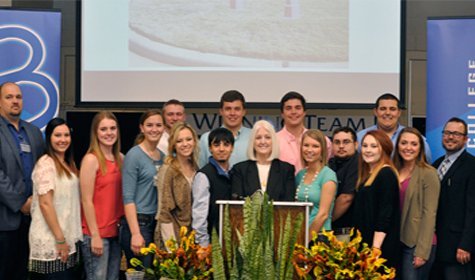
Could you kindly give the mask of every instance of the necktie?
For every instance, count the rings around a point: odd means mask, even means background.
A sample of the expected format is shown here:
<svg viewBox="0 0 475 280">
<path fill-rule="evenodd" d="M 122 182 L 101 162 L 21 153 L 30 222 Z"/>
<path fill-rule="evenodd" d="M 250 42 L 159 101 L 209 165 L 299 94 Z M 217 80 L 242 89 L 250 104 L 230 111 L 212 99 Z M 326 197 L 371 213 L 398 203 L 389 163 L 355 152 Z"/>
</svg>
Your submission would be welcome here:
<svg viewBox="0 0 475 280">
<path fill-rule="evenodd" d="M 447 171 L 450 161 L 447 157 L 441 164 L 438 170 L 438 175 L 440 180 L 442 181 L 442 180 L 445 175 Z"/>
</svg>

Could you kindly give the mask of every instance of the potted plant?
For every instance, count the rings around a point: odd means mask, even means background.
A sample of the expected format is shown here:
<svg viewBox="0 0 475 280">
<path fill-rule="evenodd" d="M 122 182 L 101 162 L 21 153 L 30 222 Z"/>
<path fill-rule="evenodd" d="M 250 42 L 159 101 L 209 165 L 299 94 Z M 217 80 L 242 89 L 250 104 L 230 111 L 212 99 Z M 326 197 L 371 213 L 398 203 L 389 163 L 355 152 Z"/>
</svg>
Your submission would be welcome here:
<svg viewBox="0 0 475 280">
<path fill-rule="evenodd" d="M 383 265 L 387 261 L 381 257 L 381 251 L 370 247 L 362 241 L 361 233 L 357 231 L 356 236 L 348 242 L 339 241 L 331 231 L 321 233 L 326 241 L 317 241 L 317 235 L 313 235 L 313 244 L 310 248 L 300 245 L 296 245 L 293 255 L 293 265 L 298 276 L 302 279 L 323 279 L 336 280 L 343 279 L 347 280 L 352 279 L 394 279 L 396 275 L 395 269 Z M 353 228 L 350 235 L 353 236 Z"/>
</svg>

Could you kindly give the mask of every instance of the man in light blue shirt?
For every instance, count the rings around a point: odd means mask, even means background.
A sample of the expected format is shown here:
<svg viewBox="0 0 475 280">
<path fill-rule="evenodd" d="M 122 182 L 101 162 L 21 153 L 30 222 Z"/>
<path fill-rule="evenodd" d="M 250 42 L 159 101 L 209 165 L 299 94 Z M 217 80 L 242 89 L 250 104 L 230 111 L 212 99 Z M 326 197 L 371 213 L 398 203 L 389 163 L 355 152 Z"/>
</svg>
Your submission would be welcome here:
<svg viewBox="0 0 475 280">
<path fill-rule="evenodd" d="M 362 139 L 365 134 L 369 131 L 376 130 L 378 129 L 386 133 L 391 140 L 394 146 L 395 145 L 398 137 L 404 126 L 399 123 L 399 119 L 401 115 L 400 101 L 397 97 L 390 93 L 386 93 L 378 97 L 373 112 L 377 120 L 376 125 L 371 126 L 358 132 L 357 137 L 359 143 L 362 143 Z M 428 162 L 432 162 L 430 148 L 425 138 L 424 137 L 425 145 L 425 154 Z"/>
<path fill-rule="evenodd" d="M 222 118 L 223 123 L 223 127 L 229 129 L 233 134 L 235 139 L 234 148 L 229 161 L 231 166 L 239 162 L 247 160 L 247 150 L 251 133 L 251 129 L 247 128 L 242 125 L 243 119 L 246 113 L 244 96 L 238 90 L 228 90 L 222 96 L 220 102 L 220 108 L 219 112 Z M 209 148 L 208 141 L 209 131 L 200 136 L 200 157 L 199 164 L 200 168 L 207 164 L 208 160 L 211 155 Z"/>
</svg>

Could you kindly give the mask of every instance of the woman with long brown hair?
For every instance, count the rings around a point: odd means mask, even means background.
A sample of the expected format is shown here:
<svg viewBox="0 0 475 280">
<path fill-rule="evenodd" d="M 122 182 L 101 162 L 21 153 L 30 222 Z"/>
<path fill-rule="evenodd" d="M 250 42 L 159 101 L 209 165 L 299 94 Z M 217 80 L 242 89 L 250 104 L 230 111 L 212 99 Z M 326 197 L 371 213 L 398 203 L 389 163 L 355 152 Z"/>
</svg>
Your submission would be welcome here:
<svg viewBox="0 0 475 280">
<path fill-rule="evenodd" d="M 30 254 L 30 262 L 29 267 L 32 274 L 32 279 L 69 279 L 73 277 L 72 269 L 79 261 L 79 242 L 83 237 L 81 229 L 81 223 L 79 189 L 77 173 L 78 173 L 72 154 L 71 130 L 65 120 L 60 118 L 54 118 L 48 124 L 45 131 L 46 143 L 46 154 L 38 160 L 32 173 L 33 189 L 33 196 L 31 209 L 32 221 L 29 234 Z"/>
<path fill-rule="evenodd" d="M 401 228 L 402 256 L 401 271 L 402 279 L 416 279 L 420 280 L 429 279 L 431 267 L 435 258 L 435 249 L 436 245 L 435 230 L 436 217 L 440 188 L 440 182 L 437 174 L 437 170 L 427 163 L 424 151 L 424 139 L 420 132 L 414 128 L 407 127 L 402 130 L 397 139 L 394 157 L 394 163 L 399 172 L 400 191 Z"/>
<path fill-rule="evenodd" d="M 125 219 L 121 219 L 120 232 L 120 241 L 129 265 L 130 259 L 135 256 L 143 261 L 145 266 L 148 267 L 152 264 L 153 256 L 141 256 L 140 249 L 150 244 L 153 240 L 153 234 L 156 224 L 155 217 L 158 207 L 155 180 L 158 169 L 162 166 L 164 155 L 157 147 L 159 141 L 164 129 L 163 119 L 159 111 L 155 110 L 151 110 L 142 114 L 140 118 L 140 133 L 136 139 L 136 145 L 129 150 L 125 156 L 122 170 L 123 196 Z"/>
<path fill-rule="evenodd" d="M 356 228 L 361 232 L 363 241 L 374 248 L 382 250 L 382 256 L 388 260 L 387 265 L 391 267 L 397 267 L 399 263 L 400 249 L 399 233 L 400 225 L 399 198 L 399 184 L 397 171 L 390 158 L 393 150 L 392 142 L 384 132 L 377 130 L 366 133 L 361 142 L 361 152 L 359 160 L 359 165 L 357 187 L 357 191 L 354 202 L 354 220 Z"/>
</svg>

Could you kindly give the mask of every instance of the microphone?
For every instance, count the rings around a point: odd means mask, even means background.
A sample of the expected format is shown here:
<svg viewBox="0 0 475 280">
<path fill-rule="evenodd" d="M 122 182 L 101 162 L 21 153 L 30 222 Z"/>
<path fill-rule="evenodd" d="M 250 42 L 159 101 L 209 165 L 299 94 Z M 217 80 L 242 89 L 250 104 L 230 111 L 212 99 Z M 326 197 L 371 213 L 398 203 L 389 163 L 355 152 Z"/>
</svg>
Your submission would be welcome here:
<svg viewBox="0 0 475 280">
<path fill-rule="evenodd" d="M 244 197 L 237 193 L 233 193 L 231 196 L 232 199 L 235 200 L 245 200 L 245 197 Z"/>
</svg>

